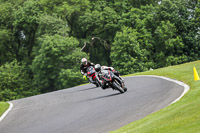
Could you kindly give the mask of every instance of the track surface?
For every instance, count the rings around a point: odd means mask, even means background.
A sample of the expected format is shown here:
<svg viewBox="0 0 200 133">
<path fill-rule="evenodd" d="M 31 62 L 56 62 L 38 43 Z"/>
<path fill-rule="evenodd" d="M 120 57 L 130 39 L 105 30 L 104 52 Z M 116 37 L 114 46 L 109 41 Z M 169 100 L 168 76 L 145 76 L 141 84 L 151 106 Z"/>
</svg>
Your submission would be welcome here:
<svg viewBox="0 0 200 133">
<path fill-rule="evenodd" d="M 11 101 L 14 106 L 7 116 L 0 122 L 0 133 L 106 133 L 117 129 L 131 122 L 142 118 L 153 112 L 165 107 L 171 103 L 177 98 L 181 95 L 184 89 L 183 86 L 177 85 L 176 83 L 159 78 L 153 77 L 125 77 L 125 83 L 128 89 L 127 93 L 121 94 L 111 89 L 104 90 L 95 87 L 91 84 L 85 85 L 63 90 L 45 94 L 22 99 L 13 101 Z"/>
</svg>

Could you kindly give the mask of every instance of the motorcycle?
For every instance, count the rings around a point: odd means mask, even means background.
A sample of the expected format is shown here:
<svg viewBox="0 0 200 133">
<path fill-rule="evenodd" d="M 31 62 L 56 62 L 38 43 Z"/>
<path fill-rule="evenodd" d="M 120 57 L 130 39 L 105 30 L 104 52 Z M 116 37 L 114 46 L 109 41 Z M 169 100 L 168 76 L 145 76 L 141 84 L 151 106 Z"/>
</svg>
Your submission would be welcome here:
<svg viewBox="0 0 200 133">
<path fill-rule="evenodd" d="M 111 71 L 109 70 L 102 70 L 100 74 L 99 75 L 100 79 L 104 81 L 102 82 L 106 82 L 113 90 L 117 90 L 121 93 L 123 93 L 127 91 L 127 87 L 126 89 L 124 82 L 117 76 Z"/>
<path fill-rule="evenodd" d="M 97 73 L 94 68 L 95 67 L 91 66 L 86 69 L 87 74 L 87 78 L 89 81 L 91 83 L 96 85 L 97 88 L 98 86 L 99 88 L 100 84 L 97 79 Z"/>
</svg>

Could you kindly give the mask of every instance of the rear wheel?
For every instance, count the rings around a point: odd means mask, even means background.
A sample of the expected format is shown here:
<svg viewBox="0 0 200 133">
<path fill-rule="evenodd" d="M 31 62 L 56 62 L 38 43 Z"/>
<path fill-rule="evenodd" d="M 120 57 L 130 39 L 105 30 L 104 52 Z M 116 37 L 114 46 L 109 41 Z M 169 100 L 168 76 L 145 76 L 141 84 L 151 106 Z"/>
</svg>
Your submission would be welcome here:
<svg viewBox="0 0 200 133">
<path fill-rule="evenodd" d="M 124 89 L 123 89 L 115 82 L 113 82 L 112 85 L 112 87 L 120 92 L 120 93 L 124 93 Z"/>
<path fill-rule="evenodd" d="M 96 87 L 99 87 L 99 84 L 95 83 Z"/>
</svg>

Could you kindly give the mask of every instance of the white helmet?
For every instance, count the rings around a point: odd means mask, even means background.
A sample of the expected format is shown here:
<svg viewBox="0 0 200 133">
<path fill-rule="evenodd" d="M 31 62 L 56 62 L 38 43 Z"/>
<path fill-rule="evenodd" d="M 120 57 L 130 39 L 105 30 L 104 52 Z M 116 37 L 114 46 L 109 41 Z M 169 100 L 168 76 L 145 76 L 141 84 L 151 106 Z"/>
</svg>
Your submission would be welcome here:
<svg viewBox="0 0 200 133">
<path fill-rule="evenodd" d="M 83 65 L 87 65 L 87 59 L 86 58 L 82 58 L 81 61 L 81 62 Z"/>
<path fill-rule="evenodd" d="M 98 73 L 100 71 L 101 67 L 101 65 L 100 64 L 96 64 L 95 67 L 95 69 Z"/>
</svg>

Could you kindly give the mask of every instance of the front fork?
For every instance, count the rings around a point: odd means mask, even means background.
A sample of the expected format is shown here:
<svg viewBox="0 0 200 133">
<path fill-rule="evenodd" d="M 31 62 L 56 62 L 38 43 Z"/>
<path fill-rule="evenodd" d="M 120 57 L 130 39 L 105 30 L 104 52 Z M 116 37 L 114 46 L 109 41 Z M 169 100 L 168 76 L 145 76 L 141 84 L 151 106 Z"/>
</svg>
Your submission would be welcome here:
<svg viewBox="0 0 200 133">
<path fill-rule="evenodd" d="M 97 83 L 95 84 L 98 84 L 98 86 L 102 86 L 101 81 L 99 79 L 98 75 L 95 73 L 93 77 L 92 76 L 93 80 Z"/>
<path fill-rule="evenodd" d="M 114 77 L 120 84 L 123 89 L 125 86 L 124 82 L 121 80 L 123 79 L 121 79 L 117 76 L 115 75 Z"/>
</svg>

